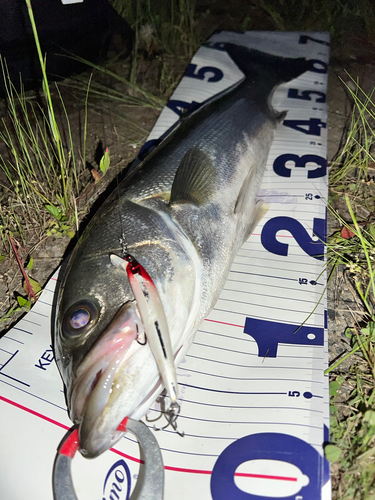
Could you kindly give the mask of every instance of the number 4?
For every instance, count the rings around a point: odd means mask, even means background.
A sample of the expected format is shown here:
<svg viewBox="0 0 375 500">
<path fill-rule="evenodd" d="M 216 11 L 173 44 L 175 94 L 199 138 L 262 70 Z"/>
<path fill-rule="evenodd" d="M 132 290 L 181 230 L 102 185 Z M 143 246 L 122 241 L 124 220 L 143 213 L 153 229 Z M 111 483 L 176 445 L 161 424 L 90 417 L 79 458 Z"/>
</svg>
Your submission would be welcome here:
<svg viewBox="0 0 375 500">
<path fill-rule="evenodd" d="M 312 135 L 321 136 L 321 128 L 326 128 L 326 123 L 322 122 L 319 118 L 312 118 L 308 120 L 284 120 L 283 125 L 308 135 Z"/>
</svg>

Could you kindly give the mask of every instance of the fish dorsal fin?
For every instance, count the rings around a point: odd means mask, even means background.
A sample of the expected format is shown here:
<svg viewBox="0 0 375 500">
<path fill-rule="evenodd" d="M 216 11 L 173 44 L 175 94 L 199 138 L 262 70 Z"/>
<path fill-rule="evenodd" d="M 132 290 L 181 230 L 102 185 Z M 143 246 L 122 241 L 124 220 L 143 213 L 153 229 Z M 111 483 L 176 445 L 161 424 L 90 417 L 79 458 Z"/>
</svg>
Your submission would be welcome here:
<svg viewBox="0 0 375 500">
<path fill-rule="evenodd" d="M 217 174 L 213 160 L 208 153 L 197 147 L 188 150 L 182 160 L 177 170 L 171 191 L 170 204 L 181 202 L 191 203 L 198 206 L 202 205 L 210 199 L 216 189 L 216 184 Z"/>
<path fill-rule="evenodd" d="M 277 112 L 276 110 L 275 114 L 275 118 L 280 124 L 286 117 L 288 112 L 286 109 L 285 111 Z"/>
</svg>

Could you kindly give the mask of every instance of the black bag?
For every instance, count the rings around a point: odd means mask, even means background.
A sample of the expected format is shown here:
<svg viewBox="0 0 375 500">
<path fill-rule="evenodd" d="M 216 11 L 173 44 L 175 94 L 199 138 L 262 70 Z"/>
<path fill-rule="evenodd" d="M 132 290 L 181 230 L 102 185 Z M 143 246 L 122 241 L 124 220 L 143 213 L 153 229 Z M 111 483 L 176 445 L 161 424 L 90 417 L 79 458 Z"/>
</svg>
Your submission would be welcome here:
<svg viewBox="0 0 375 500">
<path fill-rule="evenodd" d="M 105 56 L 112 39 L 116 34 L 117 49 L 127 55 L 132 48 L 133 33 L 129 25 L 112 7 L 107 0 L 85 0 L 79 3 L 63 4 L 61 0 L 31 0 L 42 51 L 47 57 L 47 71 L 49 80 L 57 80 L 82 71 L 87 67 L 79 62 L 56 54 L 64 54 L 68 51 L 92 62 L 97 62 L 100 58 Z M 35 88 L 40 85 L 41 77 L 41 71 L 25 0 L 0 0 L 0 54 L 5 59 L 12 82 L 19 89 L 20 73 L 25 89 Z M 3 80 L 1 75 L 0 92 L 4 94 Z"/>
</svg>

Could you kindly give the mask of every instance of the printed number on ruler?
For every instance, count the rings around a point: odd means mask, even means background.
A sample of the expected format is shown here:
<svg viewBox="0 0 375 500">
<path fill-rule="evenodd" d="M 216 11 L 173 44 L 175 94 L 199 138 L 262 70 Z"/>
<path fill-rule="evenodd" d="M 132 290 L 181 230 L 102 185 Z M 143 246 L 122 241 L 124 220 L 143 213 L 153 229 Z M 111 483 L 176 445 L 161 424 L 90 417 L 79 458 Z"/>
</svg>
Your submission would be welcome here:
<svg viewBox="0 0 375 500">
<path fill-rule="evenodd" d="M 326 123 L 321 121 L 319 118 L 311 118 L 308 120 L 302 120 L 298 119 L 284 120 L 283 125 L 305 134 L 310 135 L 321 136 L 321 128 L 326 128 Z"/>
<path fill-rule="evenodd" d="M 258 433 L 243 437 L 230 444 L 219 456 L 213 468 L 211 479 L 211 492 L 213 500 L 259 500 L 265 498 L 275 498 L 275 486 L 278 492 L 277 497 L 286 500 L 316 500 L 320 498 L 321 480 L 320 473 L 322 465 L 322 458 L 312 446 L 297 437 L 279 433 Z M 272 473 L 263 473 L 269 469 Z"/>
<path fill-rule="evenodd" d="M 202 67 L 198 69 L 196 64 L 189 64 L 184 76 L 193 78 L 210 82 L 219 82 L 223 77 L 224 75 L 221 69 L 215 67 L 209 66 Z"/>
<path fill-rule="evenodd" d="M 262 320 L 248 317 L 245 322 L 244 333 L 249 335 L 256 341 L 258 348 L 258 357 L 276 358 L 279 344 L 284 344 L 308 346 L 324 346 L 324 331 L 323 327 L 302 326 L 294 324 L 288 324 L 279 322 Z"/>
<path fill-rule="evenodd" d="M 309 101 L 313 101 L 317 103 L 325 103 L 326 101 L 326 94 L 320 91 L 312 90 L 308 90 L 300 91 L 299 89 L 291 88 L 288 90 L 288 94 L 287 97 L 293 99 L 297 99 Z"/>
<path fill-rule="evenodd" d="M 273 497 L 277 482 L 278 496 L 290 500 L 311 500 L 320 498 L 322 485 L 320 475 L 322 458 L 316 450 L 307 443 L 295 437 L 278 433 L 261 433 L 243 437 L 230 445 L 222 452 L 215 464 L 211 479 L 211 493 L 214 500 L 223 500 L 229 498 L 236 500 L 254 500 Z M 251 335 L 258 345 L 258 357 L 276 358 L 279 343 L 324 346 L 324 328 L 294 325 L 247 318 L 244 328 L 244 333 Z M 307 254 L 317 259 L 323 259 L 324 247 L 325 219 L 313 218 L 313 232 L 319 239 L 314 241 L 300 222 L 290 217 L 281 216 L 269 220 L 263 227 L 261 238 L 262 244 L 267 250 L 280 255 L 288 255 L 288 244 L 277 242 L 276 235 L 279 230 L 288 230 Z M 281 177 L 290 177 L 292 168 L 286 166 L 287 162 L 293 162 L 295 167 L 306 168 L 307 179 L 315 179 L 326 175 L 327 161 L 318 155 L 309 155 L 283 154 L 276 159 L 273 166 L 274 172 Z M 285 120 L 284 125 L 304 134 L 320 136 L 321 129 L 327 125 L 320 120 L 313 118 L 309 120 Z M 309 90 L 289 89 L 288 98 L 324 103 L 326 97 L 324 92 Z M 328 42 L 314 38 L 308 35 L 301 35 L 299 39 L 300 44 L 315 43 L 329 46 Z M 327 64 L 314 59 L 312 72 L 327 73 Z M 292 399 L 301 397 L 301 391 L 290 390 L 285 394 Z M 263 474 L 266 461 L 272 474 Z M 306 399 L 311 399 L 314 395 L 306 391 L 302 395 Z M 311 162 L 317 166 L 311 171 L 305 167 Z M 312 193 L 306 193 L 305 200 L 313 199 Z"/>
<path fill-rule="evenodd" d="M 306 228 L 295 218 L 279 216 L 269 220 L 262 229 L 261 240 L 263 247 L 270 252 L 278 255 L 287 256 L 289 247 L 288 243 L 278 241 L 276 237 L 279 230 L 286 230 L 290 232 L 304 252 L 317 259 L 323 260 L 324 256 L 325 226 L 325 219 L 313 218 L 313 235 L 317 237 L 317 241 L 311 238 Z M 282 177 L 291 177 L 292 168 L 306 168 L 306 179 L 314 179 L 325 176 L 327 171 L 327 160 L 320 156 L 313 154 L 298 155 L 293 153 L 285 153 L 278 156 L 273 163 L 273 172 Z M 326 127 L 326 123 L 317 118 L 311 118 L 307 120 L 284 120 L 283 125 L 303 134 L 320 136 L 321 129 Z M 300 91 L 299 89 L 293 88 L 288 90 L 288 98 L 311 101 L 313 95 L 316 102 L 325 102 L 325 93 L 313 90 Z M 327 73 L 327 64 L 322 61 L 315 60 L 311 71 L 322 73 Z M 300 37 L 300 43 L 305 43 L 309 40 L 321 42 L 306 35 Z M 308 193 L 305 197 L 306 200 L 312 199 L 312 194 Z M 308 165 L 316 166 L 313 170 L 307 169 Z M 321 65 L 316 68 L 316 64 Z"/>
<path fill-rule="evenodd" d="M 306 168 L 309 164 L 313 164 L 315 166 L 314 170 L 307 170 L 307 179 L 313 179 L 325 176 L 327 168 L 327 160 L 320 156 L 312 154 L 308 154 L 300 156 L 291 153 L 287 153 L 279 156 L 274 160 L 273 167 L 274 172 L 278 175 L 282 177 L 290 177 L 292 168 L 286 166 L 288 162 L 293 163 L 296 168 Z"/>
<path fill-rule="evenodd" d="M 283 125 L 308 135 L 312 135 L 321 136 L 321 128 L 326 128 L 326 124 L 319 119 L 311 118 L 308 120 L 284 120 Z M 326 101 L 325 93 L 312 90 L 302 91 L 300 94 L 298 89 L 289 89 L 287 97 L 305 100 L 312 100 L 311 95 L 316 94 L 315 102 L 321 103 Z M 310 71 L 321 74 L 326 74 L 328 70 L 328 66 L 327 63 L 319 59 L 310 59 L 311 66 Z M 312 37 L 308 35 L 301 35 L 299 39 L 299 44 L 306 44 L 309 42 L 313 42 L 324 45 L 329 45 L 329 43 Z"/>
<path fill-rule="evenodd" d="M 203 66 L 199 68 L 197 64 L 189 64 L 184 76 L 185 77 L 197 79 L 208 83 L 219 82 L 225 76 L 221 69 L 211 66 Z M 178 99 L 170 99 L 167 104 L 166 107 L 172 111 L 180 117 L 188 112 L 192 112 L 199 107 L 201 103 L 196 102 L 194 100 L 190 102 Z M 159 139 L 153 139 L 145 143 L 142 147 L 138 156 L 139 160 L 142 160 L 157 147 L 164 138 L 169 135 L 169 134 L 174 127 L 174 124 L 171 129 L 167 130 Z"/>
<path fill-rule="evenodd" d="M 224 75 L 221 69 L 211 66 L 204 66 L 198 69 L 197 64 L 189 64 L 184 76 L 189 78 L 193 78 L 210 83 L 221 81 Z M 190 102 L 179 100 L 170 99 L 167 104 L 167 107 L 177 114 L 180 117 L 188 111 L 192 111 L 197 108 L 201 104 L 194 101 Z"/>
<path fill-rule="evenodd" d="M 289 231 L 304 252 L 318 260 L 323 260 L 325 247 L 324 243 L 325 239 L 325 229 L 326 223 L 325 219 L 317 218 L 313 218 L 313 235 L 317 237 L 317 240 L 312 239 L 301 222 L 291 217 L 281 216 L 277 216 L 267 221 L 262 230 L 261 237 L 261 242 L 264 248 L 270 252 L 282 256 L 288 256 L 289 244 L 286 242 L 281 242 L 276 239 L 278 231 L 285 230 Z"/>
</svg>

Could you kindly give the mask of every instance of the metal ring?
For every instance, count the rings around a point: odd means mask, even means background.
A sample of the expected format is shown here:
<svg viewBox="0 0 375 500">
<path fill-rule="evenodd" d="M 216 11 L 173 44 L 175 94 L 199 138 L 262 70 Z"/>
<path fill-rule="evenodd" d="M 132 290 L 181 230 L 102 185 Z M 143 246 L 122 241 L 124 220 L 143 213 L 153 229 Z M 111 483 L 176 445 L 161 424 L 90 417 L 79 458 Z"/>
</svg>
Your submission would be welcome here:
<svg viewBox="0 0 375 500">
<path fill-rule="evenodd" d="M 131 431 L 137 439 L 140 449 L 140 456 L 142 463 L 140 467 L 138 479 L 133 492 L 129 500 L 163 500 L 164 494 L 164 467 L 161 453 L 157 441 L 149 428 L 142 422 L 131 419 L 128 419 L 126 423 L 126 431 Z M 76 424 L 66 433 L 58 448 L 53 469 L 53 492 L 54 500 L 78 500 L 74 487 L 71 474 L 71 462 L 79 446 L 78 431 L 78 427 Z"/>
</svg>

